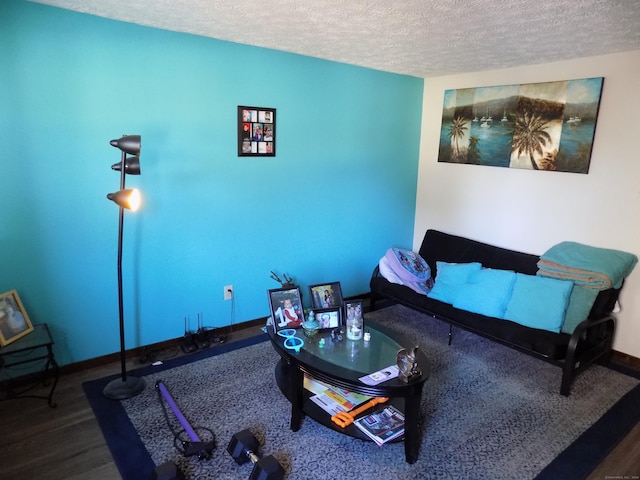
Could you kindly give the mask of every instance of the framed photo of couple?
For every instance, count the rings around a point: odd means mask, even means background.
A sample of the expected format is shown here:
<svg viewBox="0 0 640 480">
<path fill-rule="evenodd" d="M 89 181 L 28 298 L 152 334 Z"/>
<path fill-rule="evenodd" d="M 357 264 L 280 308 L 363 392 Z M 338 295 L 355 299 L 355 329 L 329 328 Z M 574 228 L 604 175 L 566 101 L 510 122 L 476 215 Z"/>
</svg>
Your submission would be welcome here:
<svg viewBox="0 0 640 480">
<path fill-rule="evenodd" d="M 338 282 L 331 282 L 329 283 L 310 285 L 309 290 L 311 299 L 312 310 L 335 308 L 342 308 L 343 304 L 343 298 L 340 283 Z"/>
<path fill-rule="evenodd" d="M 237 106 L 238 124 L 238 156 L 275 156 L 276 152 L 276 109 L 272 108 L 245 106 Z"/>
</svg>

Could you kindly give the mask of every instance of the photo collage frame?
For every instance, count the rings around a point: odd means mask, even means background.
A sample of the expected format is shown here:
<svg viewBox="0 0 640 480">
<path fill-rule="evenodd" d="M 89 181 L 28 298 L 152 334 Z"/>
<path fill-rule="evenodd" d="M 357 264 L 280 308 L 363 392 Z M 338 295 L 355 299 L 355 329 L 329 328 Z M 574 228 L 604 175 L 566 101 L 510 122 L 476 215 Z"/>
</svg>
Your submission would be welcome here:
<svg viewBox="0 0 640 480">
<path fill-rule="evenodd" d="M 275 156 L 276 152 L 276 109 L 270 108 L 247 106 L 238 106 L 238 156 Z"/>
</svg>

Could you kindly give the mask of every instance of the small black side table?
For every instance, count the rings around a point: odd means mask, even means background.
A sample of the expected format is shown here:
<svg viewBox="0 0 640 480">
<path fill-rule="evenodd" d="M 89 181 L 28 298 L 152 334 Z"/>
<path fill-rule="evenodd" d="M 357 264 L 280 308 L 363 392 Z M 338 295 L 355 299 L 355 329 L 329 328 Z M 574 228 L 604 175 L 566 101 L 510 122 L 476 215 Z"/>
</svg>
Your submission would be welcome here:
<svg viewBox="0 0 640 480">
<path fill-rule="evenodd" d="M 26 397 L 46 399 L 51 408 L 57 407 L 53 400 L 53 394 L 58 381 L 59 371 L 58 365 L 55 359 L 52 347 L 54 343 L 48 328 L 47 324 L 36 324 L 32 332 L 10 344 L 0 348 L 0 373 L 9 368 L 38 361 L 46 360 L 45 366 L 40 373 L 42 385 L 47 385 L 47 377 L 50 371 L 53 375 L 53 381 L 48 396 L 34 395 L 28 393 L 41 382 L 36 382 L 27 386 L 23 386 L 18 390 L 13 389 L 10 384 L 14 383 L 10 379 L 0 380 L 0 390 L 4 390 L 5 396 L 1 400 L 7 400 Z"/>
</svg>

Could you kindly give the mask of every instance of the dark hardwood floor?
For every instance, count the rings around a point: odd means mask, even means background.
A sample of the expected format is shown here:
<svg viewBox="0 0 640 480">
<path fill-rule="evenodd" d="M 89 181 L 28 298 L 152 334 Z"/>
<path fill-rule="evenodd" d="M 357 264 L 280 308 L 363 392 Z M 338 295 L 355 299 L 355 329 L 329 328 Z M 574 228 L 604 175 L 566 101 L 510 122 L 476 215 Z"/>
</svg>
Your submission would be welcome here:
<svg viewBox="0 0 640 480">
<path fill-rule="evenodd" d="M 0 479 L 7 480 L 114 480 L 120 477 L 93 413 L 85 397 L 82 387 L 83 382 L 119 372 L 119 361 L 61 375 L 54 397 L 57 407 L 51 409 L 44 400 L 27 398 L 0 402 Z M 640 425 L 638 423 L 590 476 L 587 480 L 640 479 Z M 258 326 L 232 332 L 229 341 L 235 341 L 260 333 Z M 157 358 L 183 354 L 175 345 L 159 353 Z M 141 366 L 138 356 L 128 361 L 128 370 Z M 37 393 L 48 394 L 48 389 L 44 388 Z"/>
</svg>

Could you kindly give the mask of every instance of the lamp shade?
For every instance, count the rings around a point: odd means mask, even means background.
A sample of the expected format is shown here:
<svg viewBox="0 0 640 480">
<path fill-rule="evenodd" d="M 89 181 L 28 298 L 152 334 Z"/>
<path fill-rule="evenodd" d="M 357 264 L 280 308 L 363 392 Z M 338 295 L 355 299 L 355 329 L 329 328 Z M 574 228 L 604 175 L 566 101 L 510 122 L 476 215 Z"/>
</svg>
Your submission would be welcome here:
<svg viewBox="0 0 640 480">
<path fill-rule="evenodd" d="M 110 141 L 111 145 L 118 148 L 122 151 L 131 155 L 139 155 L 141 147 L 141 135 L 125 135 L 119 139 L 115 139 Z"/>
<path fill-rule="evenodd" d="M 139 158 L 137 155 L 132 157 L 126 157 L 124 161 L 125 165 L 125 173 L 133 175 L 140 175 L 141 171 Z M 121 171 L 122 165 L 122 161 L 112 165 L 112 169 L 117 171 Z"/>
<path fill-rule="evenodd" d="M 140 192 L 136 189 L 126 189 L 113 193 L 107 194 L 107 198 L 112 201 L 119 205 L 120 207 L 134 211 L 138 210 L 141 203 L 141 197 Z"/>
</svg>

